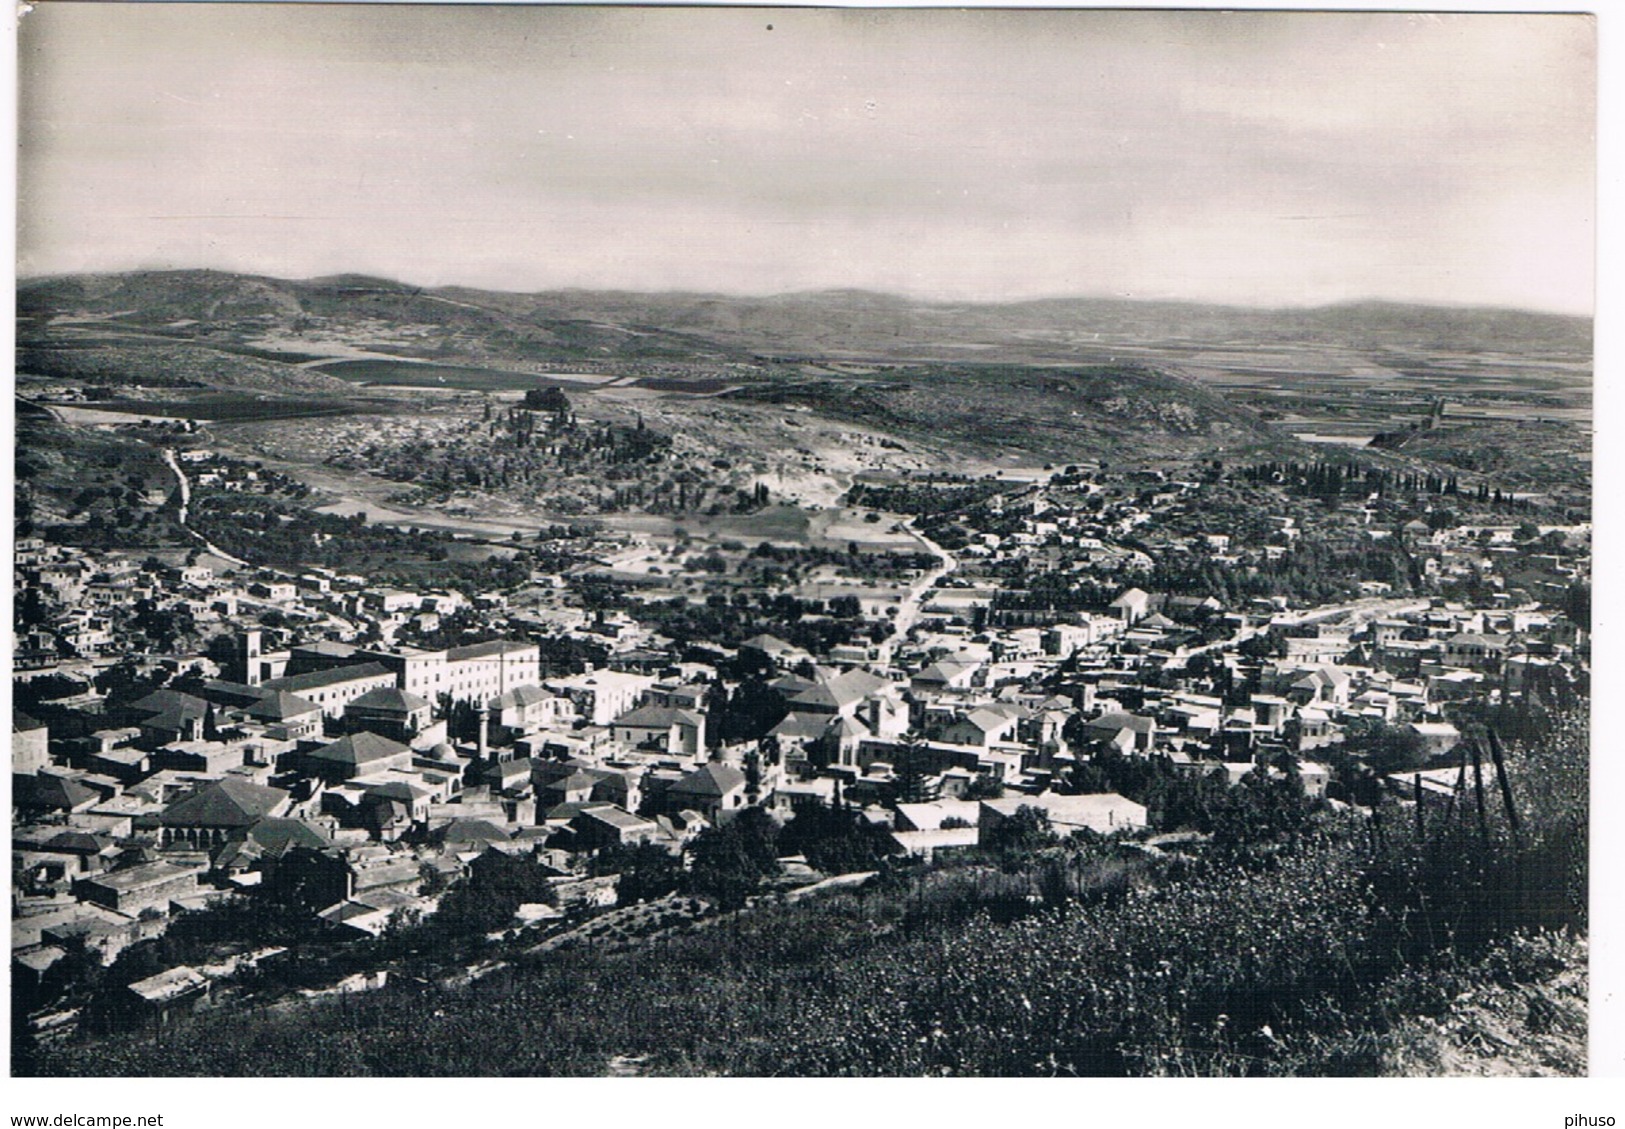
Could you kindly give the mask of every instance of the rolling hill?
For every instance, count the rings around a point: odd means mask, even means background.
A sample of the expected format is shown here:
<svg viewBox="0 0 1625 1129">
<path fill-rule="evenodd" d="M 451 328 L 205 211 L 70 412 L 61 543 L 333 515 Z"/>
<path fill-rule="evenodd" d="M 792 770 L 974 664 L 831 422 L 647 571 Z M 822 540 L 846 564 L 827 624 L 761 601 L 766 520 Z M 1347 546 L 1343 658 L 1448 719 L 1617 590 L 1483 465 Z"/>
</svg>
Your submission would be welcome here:
<svg viewBox="0 0 1625 1129">
<path fill-rule="evenodd" d="M 166 328 L 183 321 L 194 334 L 273 329 L 312 329 L 312 322 L 359 327 L 368 323 L 436 327 L 422 344 L 430 349 L 575 357 L 662 356 L 739 360 L 754 356 L 853 357 L 877 360 L 962 360 L 972 351 L 998 347 L 1002 359 L 1035 363 L 1092 360 L 1115 344 L 1320 344 L 1330 347 L 1409 347 L 1474 351 L 1591 353 L 1590 319 L 1520 311 L 1365 302 L 1306 309 L 1260 309 L 1168 302 L 1075 298 L 999 303 L 932 302 L 858 290 L 833 290 L 753 298 L 699 293 L 644 293 L 567 290 L 520 294 L 455 287 L 424 289 L 388 280 L 351 275 L 294 281 L 213 271 L 190 270 L 58 277 L 19 282 L 18 313 L 26 328 L 62 315 L 115 319 L 119 324 Z"/>
<path fill-rule="evenodd" d="M 1293 444 L 1250 411 L 1182 372 L 1179 362 L 1204 350 L 1403 350 L 1571 358 L 1581 370 L 1590 354 L 1590 320 L 1532 313 L 1366 303 L 1306 310 L 1262 310 L 1161 302 L 1067 299 L 991 304 L 932 302 L 851 289 L 750 298 L 710 294 L 556 291 L 523 295 L 455 287 L 428 289 L 356 274 L 296 281 L 215 271 L 183 270 L 25 280 L 18 286 L 19 372 L 66 380 L 214 387 L 269 393 L 342 395 L 356 391 L 336 362 L 362 357 L 488 370 L 491 389 L 516 389 L 549 370 L 596 373 L 678 392 L 722 393 L 718 404 L 784 405 L 983 453 L 1021 451 L 1056 459 L 1133 454 L 1155 457 Z"/>
</svg>

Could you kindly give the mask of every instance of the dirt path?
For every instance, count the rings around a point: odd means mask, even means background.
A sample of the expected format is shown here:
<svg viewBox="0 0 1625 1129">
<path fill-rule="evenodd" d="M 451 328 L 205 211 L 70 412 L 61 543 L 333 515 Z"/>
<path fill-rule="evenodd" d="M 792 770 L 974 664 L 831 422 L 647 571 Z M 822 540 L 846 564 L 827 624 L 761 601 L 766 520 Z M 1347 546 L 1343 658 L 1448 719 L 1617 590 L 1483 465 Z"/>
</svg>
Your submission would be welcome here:
<svg viewBox="0 0 1625 1129">
<path fill-rule="evenodd" d="M 215 556 L 242 567 L 252 567 L 250 563 L 224 551 L 187 524 L 191 493 L 188 479 L 177 461 L 173 450 L 166 448 L 162 454 L 163 460 L 175 475 L 179 483 L 181 499 L 177 520 L 177 524 L 200 543 L 206 551 Z"/>
<path fill-rule="evenodd" d="M 956 567 L 956 559 L 939 545 L 908 524 L 905 528 L 928 551 L 939 559 L 939 566 L 923 575 L 911 586 L 901 602 L 894 622 L 894 633 L 879 645 L 880 662 L 889 663 L 899 640 L 905 637 L 908 631 L 920 618 L 926 597 L 944 577 Z"/>
</svg>

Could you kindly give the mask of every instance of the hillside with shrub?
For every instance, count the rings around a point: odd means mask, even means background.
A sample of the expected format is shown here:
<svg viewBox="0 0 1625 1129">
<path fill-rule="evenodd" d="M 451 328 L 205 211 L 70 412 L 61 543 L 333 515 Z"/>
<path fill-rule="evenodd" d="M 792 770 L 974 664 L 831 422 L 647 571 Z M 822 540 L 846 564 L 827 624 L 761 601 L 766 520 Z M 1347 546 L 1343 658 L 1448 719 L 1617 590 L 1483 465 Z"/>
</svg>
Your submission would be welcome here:
<svg viewBox="0 0 1625 1129">
<path fill-rule="evenodd" d="M 510 957 L 500 972 L 453 988 L 420 977 L 361 999 L 199 1015 L 150 1039 L 82 1042 L 13 1064 L 43 1074 L 529 1075 L 622 1073 L 764 1075 L 1348 1075 L 1427 1072 L 1571 1074 L 1584 1071 L 1588 750 L 1580 711 L 1543 723 L 1537 740 L 1507 748 L 1485 741 L 1461 768 L 1462 785 L 1446 805 L 1421 810 L 1390 798 L 1366 814 L 1308 799 L 1292 775 L 1270 781 L 1261 773 L 1219 793 L 1194 786 L 1164 824 L 1206 828 L 1206 844 L 1185 854 L 1090 835 L 1060 842 L 1036 819 L 979 848 L 924 866 L 883 859 L 869 884 L 793 903 L 762 894 L 739 912 L 709 912 L 616 944 L 564 944 Z M 751 887 L 772 871 L 773 831 L 757 820 L 705 852 L 704 883 L 724 880 L 732 857 Z"/>
</svg>

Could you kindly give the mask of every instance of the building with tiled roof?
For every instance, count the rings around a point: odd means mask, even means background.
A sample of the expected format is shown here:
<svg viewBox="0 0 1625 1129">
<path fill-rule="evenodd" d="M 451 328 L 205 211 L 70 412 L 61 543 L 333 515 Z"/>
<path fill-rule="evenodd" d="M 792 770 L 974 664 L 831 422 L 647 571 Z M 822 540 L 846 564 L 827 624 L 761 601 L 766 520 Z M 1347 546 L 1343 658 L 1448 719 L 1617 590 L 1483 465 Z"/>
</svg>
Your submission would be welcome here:
<svg viewBox="0 0 1625 1129">
<path fill-rule="evenodd" d="M 235 778 L 227 778 L 203 786 L 166 807 L 159 817 L 162 840 L 166 845 L 182 843 L 193 847 L 219 844 L 234 836 L 242 834 L 264 818 L 277 816 L 287 810 L 291 797 L 288 792 Z"/>
<path fill-rule="evenodd" d="M 450 648 L 445 653 L 445 691 L 455 699 L 482 703 L 522 686 L 537 685 L 540 680 L 540 650 L 537 644 L 504 640 L 491 641 Z"/>
<path fill-rule="evenodd" d="M 526 686 L 514 688 L 489 700 L 490 722 L 494 731 L 491 736 L 494 741 L 505 744 L 523 734 L 573 723 L 576 717 L 576 705 L 568 698 L 537 686 Z"/>
<path fill-rule="evenodd" d="M 328 717 L 339 718 L 347 704 L 374 689 L 395 686 L 396 675 L 379 663 L 367 662 L 326 670 L 320 670 L 271 680 L 263 684 L 266 690 L 289 692 L 317 703 Z"/>
<path fill-rule="evenodd" d="M 585 849 L 594 850 L 615 846 L 629 846 L 649 842 L 661 836 L 661 829 L 657 823 L 632 814 L 612 805 L 598 805 L 584 809 L 572 818 L 569 825 L 576 837 L 577 846 Z"/>
<path fill-rule="evenodd" d="M 666 791 L 666 806 L 671 810 L 694 809 L 714 823 L 722 816 L 733 813 L 745 805 L 746 776 L 738 769 L 725 763 L 709 762 L 675 781 Z"/>
<path fill-rule="evenodd" d="M 648 705 L 633 709 L 615 718 L 611 725 L 613 739 L 636 748 L 653 748 L 676 755 L 696 756 L 704 749 L 706 720 L 704 713 L 665 706 Z"/>
<path fill-rule="evenodd" d="M 13 805 L 23 814 L 41 814 L 49 812 L 73 812 L 82 811 L 94 805 L 100 797 L 95 791 L 73 780 L 51 773 L 38 773 L 27 775 L 13 775 Z"/>
<path fill-rule="evenodd" d="M 408 746 L 372 732 L 362 732 L 346 736 L 306 754 L 305 758 L 311 772 L 327 781 L 344 781 L 372 773 L 395 769 L 411 768 L 412 753 Z"/>
<path fill-rule="evenodd" d="M 312 701 L 283 689 L 271 693 L 247 708 L 246 717 L 265 725 L 268 734 L 280 740 L 294 741 L 319 736 L 322 725 L 323 707 Z"/>
<path fill-rule="evenodd" d="M 883 679 L 864 670 L 855 670 L 820 680 L 810 687 L 792 695 L 789 700 L 791 710 L 797 712 L 836 715 L 850 715 L 871 695 L 888 689 L 892 685 Z"/>
<path fill-rule="evenodd" d="M 502 827 L 488 820 L 475 818 L 454 820 L 441 829 L 437 836 L 440 842 L 447 847 L 459 850 L 482 847 L 487 844 L 508 842 L 510 833 Z"/>
<path fill-rule="evenodd" d="M 402 742 L 411 743 L 428 730 L 433 721 L 431 704 L 421 696 L 393 687 L 380 687 L 372 690 L 348 703 L 344 710 L 345 728 L 368 731 Z"/>
<path fill-rule="evenodd" d="M 431 705 L 426 699 L 394 687 L 381 687 L 369 691 L 351 702 L 346 707 L 347 713 L 353 710 L 372 710 L 385 711 L 396 714 L 403 714 L 428 709 Z"/>
<path fill-rule="evenodd" d="M 557 679 L 549 679 L 544 686 L 574 701 L 580 715 L 592 725 L 608 725 L 616 717 L 635 707 L 657 680 L 651 676 L 613 670 L 596 670 Z"/>
<path fill-rule="evenodd" d="M 211 856 L 211 864 L 216 871 L 235 872 L 251 869 L 266 860 L 276 861 L 296 847 L 320 850 L 330 845 L 328 840 L 317 828 L 302 820 L 270 817 L 260 820 L 245 831 L 241 837 L 229 840 Z"/>
<path fill-rule="evenodd" d="M 247 708 L 245 712 L 248 717 L 262 721 L 285 721 L 315 716 L 319 719 L 321 707 L 313 701 L 284 690 L 271 692 Z"/>
<path fill-rule="evenodd" d="M 1091 741 L 1102 741 L 1116 746 L 1122 751 L 1149 752 L 1154 744 L 1156 733 L 1156 721 L 1152 718 L 1125 712 L 1110 712 L 1084 723 L 1084 732 Z"/>
<path fill-rule="evenodd" d="M 974 676 L 983 664 L 977 659 L 944 658 L 927 666 L 910 678 L 910 688 L 918 693 L 934 693 L 946 690 L 969 688 L 972 684 Z"/>
<path fill-rule="evenodd" d="M 985 707 L 972 710 L 952 723 L 943 734 L 943 739 L 953 743 L 983 747 L 1011 738 L 1016 728 L 1019 719 L 1006 711 Z"/>
</svg>

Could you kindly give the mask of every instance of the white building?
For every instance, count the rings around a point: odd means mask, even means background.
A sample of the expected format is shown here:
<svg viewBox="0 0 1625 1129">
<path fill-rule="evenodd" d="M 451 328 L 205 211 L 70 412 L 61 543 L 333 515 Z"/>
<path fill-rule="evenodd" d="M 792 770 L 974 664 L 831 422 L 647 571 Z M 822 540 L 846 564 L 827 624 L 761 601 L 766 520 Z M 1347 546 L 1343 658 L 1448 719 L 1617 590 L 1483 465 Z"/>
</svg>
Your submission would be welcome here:
<svg viewBox="0 0 1625 1129">
<path fill-rule="evenodd" d="M 592 725 L 607 726 L 617 717 L 634 708 L 657 682 L 654 677 L 627 672 L 608 670 L 597 670 L 558 679 L 551 679 L 543 683 L 545 687 L 572 700 L 583 719 Z"/>
</svg>

